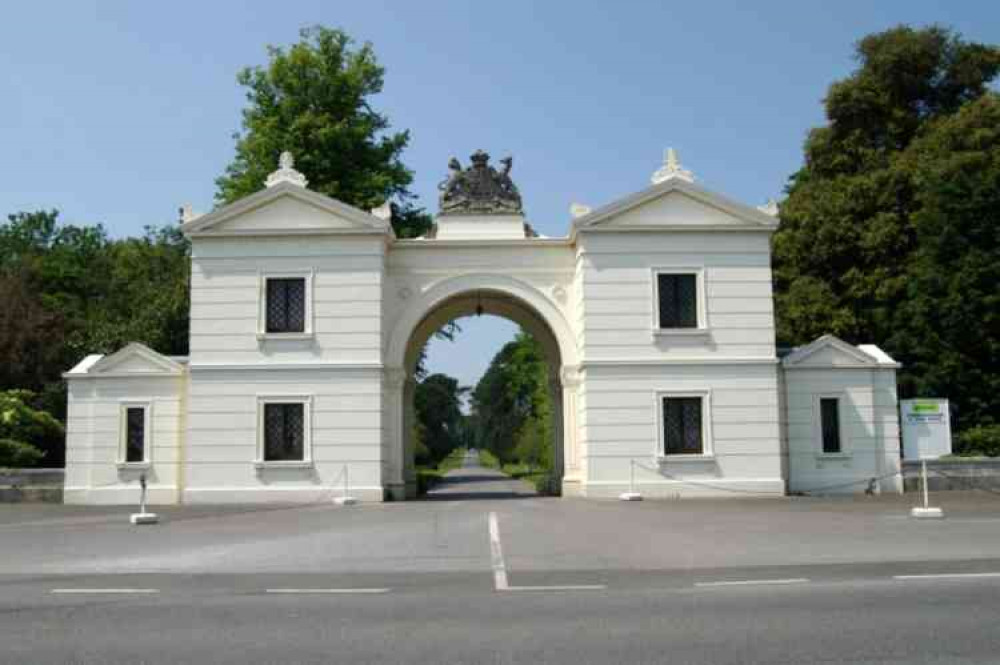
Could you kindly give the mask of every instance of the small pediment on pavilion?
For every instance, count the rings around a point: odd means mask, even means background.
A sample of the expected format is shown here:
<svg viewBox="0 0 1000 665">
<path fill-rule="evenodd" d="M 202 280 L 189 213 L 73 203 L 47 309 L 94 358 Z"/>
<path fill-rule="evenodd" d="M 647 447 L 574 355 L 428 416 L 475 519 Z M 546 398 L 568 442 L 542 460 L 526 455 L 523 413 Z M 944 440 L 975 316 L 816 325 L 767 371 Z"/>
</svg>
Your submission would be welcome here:
<svg viewBox="0 0 1000 665">
<path fill-rule="evenodd" d="M 797 348 L 782 360 L 783 366 L 788 369 L 868 368 L 890 367 L 897 368 L 899 364 L 875 345 L 854 346 L 832 335 L 825 335 L 807 345 Z"/>
<path fill-rule="evenodd" d="M 108 355 L 88 364 L 82 372 L 78 371 L 80 366 L 71 370 L 70 375 L 83 374 L 90 376 L 152 376 L 156 375 L 175 376 L 184 373 L 184 365 L 171 358 L 159 353 L 140 343 L 133 342 L 129 344 L 115 353 Z"/>
</svg>

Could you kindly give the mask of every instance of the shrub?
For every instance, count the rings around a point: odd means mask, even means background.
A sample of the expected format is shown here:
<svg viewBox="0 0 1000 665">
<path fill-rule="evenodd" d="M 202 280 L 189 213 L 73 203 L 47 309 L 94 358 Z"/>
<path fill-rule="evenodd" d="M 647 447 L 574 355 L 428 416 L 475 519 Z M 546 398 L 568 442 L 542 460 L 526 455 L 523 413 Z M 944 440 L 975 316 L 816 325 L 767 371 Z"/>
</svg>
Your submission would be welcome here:
<svg viewBox="0 0 1000 665">
<path fill-rule="evenodd" d="M 31 445 L 8 439 L 0 439 L 0 467 L 10 467 L 17 468 L 34 466 L 43 459 L 44 455 L 41 451 Z"/>
<path fill-rule="evenodd" d="M 0 466 L 36 466 L 44 456 L 46 463 L 56 466 L 61 466 L 64 458 L 64 441 L 65 431 L 62 425 L 47 412 L 33 408 L 28 404 L 34 397 L 33 392 L 22 390 L 10 390 L 0 392 L 0 440 L 3 444 L 0 454 Z"/>
<path fill-rule="evenodd" d="M 987 426 L 977 426 L 960 433 L 956 438 L 956 453 L 964 455 L 980 455 L 992 457 L 1000 456 L 1000 425 L 991 425 Z"/>
</svg>

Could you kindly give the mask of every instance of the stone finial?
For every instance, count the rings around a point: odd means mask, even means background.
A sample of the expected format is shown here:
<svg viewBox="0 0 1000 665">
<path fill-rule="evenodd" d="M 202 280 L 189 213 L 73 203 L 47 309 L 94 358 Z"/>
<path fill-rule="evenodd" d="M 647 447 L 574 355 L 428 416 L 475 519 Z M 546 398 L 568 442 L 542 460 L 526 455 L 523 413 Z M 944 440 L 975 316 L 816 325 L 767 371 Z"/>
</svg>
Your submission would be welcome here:
<svg viewBox="0 0 1000 665">
<path fill-rule="evenodd" d="M 764 213 L 773 217 L 777 217 L 779 213 L 778 203 L 773 199 L 769 198 L 764 205 L 758 206 L 757 209 Z"/>
<path fill-rule="evenodd" d="M 294 158 L 290 152 L 284 150 L 279 157 L 279 168 L 268 176 L 265 183 L 268 188 L 287 182 L 305 188 L 308 182 L 305 176 L 300 172 L 294 169 Z"/>
<path fill-rule="evenodd" d="M 679 159 L 676 152 L 673 148 L 668 148 L 665 152 L 664 161 L 663 165 L 652 176 L 650 181 L 654 184 L 658 184 L 666 181 L 670 179 L 675 178 L 689 182 L 694 182 L 695 179 L 691 171 L 684 169 L 680 163 Z"/>
<path fill-rule="evenodd" d="M 386 200 L 381 206 L 374 208 L 370 211 L 373 216 L 385 221 L 390 221 L 392 212 L 390 201 Z"/>
<path fill-rule="evenodd" d="M 571 216 L 575 219 L 581 217 L 590 213 L 592 208 L 584 204 L 574 202 L 570 206 L 570 212 Z"/>
</svg>

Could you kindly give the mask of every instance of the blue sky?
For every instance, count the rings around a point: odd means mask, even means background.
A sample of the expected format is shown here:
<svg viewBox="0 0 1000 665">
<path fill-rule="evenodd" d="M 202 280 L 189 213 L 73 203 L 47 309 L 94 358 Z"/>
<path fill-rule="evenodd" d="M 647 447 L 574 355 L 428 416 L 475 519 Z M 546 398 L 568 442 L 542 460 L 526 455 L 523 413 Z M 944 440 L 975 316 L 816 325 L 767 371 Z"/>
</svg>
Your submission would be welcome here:
<svg viewBox="0 0 1000 665">
<path fill-rule="evenodd" d="M 58 207 L 67 222 L 105 224 L 115 236 L 139 232 L 143 225 L 169 223 L 185 201 L 204 211 L 212 206 L 215 180 L 230 159 L 244 97 L 234 78 L 239 67 L 266 62 L 265 45 L 295 42 L 299 28 L 316 23 L 342 27 L 359 40 L 371 41 L 386 70 L 385 91 L 374 102 L 398 128 L 409 128 L 413 137 L 403 159 L 415 172 L 414 190 L 432 212 L 436 207 L 436 185 L 444 176 L 450 154 L 465 160 L 476 148 L 515 156 L 514 174 L 533 225 L 548 236 L 566 233 L 571 201 L 599 205 L 643 187 L 670 145 L 704 185 L 754 205 L 779 195 L 788 176 L 801 164 L 801 144 L 809 127 L 823 122 L 821 100 L 830 82 L 851 72 L 853 43 L 863 35 L 901 23 L 949 25 L 974 41 L 1000 42 L 1000 3 L 943 1 L 641 2 L 374 2 L 183 2 L 33 2 L 5 4 L 0 29 L 0 144 L 5 162 L 0 183 L 0 213 Z M 514 327 L 483 318 L 444 353 L 438 344 L 431 349 L 431 365 L 471 384 Z"/>
</svg>

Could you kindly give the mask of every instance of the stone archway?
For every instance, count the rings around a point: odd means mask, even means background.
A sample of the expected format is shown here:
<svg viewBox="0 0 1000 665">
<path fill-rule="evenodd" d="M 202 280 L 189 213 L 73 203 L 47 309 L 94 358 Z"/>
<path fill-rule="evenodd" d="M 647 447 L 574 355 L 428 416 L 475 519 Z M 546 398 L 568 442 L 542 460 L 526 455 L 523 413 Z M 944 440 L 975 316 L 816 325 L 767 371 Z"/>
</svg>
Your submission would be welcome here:
<svg viewBox="0 0 1000 665">
<path fill-rule="evenodd" d="M 481 274 L 454 277 L 435 284 L 413 299 L 398 318 L 387 345 L 385 394 L 387 423 L 384 455 L 388 462 L 386 487 L 392 498 L 412 498 L 416 491 L 412 441 L 410 437 L 414 420 L 413 397 L 415 382 L 413 373 L 420 350 L 432 334 L 450 321 L 479 312 L 503 317 L 519 324 L 540 342 L 549 366 L 549 389 L 555 415 L 554 422 L 556 467 L 561 473 L 563 487 L 580 482 L 580 468 L 576 428 L 578 367 L 576 343 L 561 309 L 535 287 L 504 275 Z"/>
</svg>

